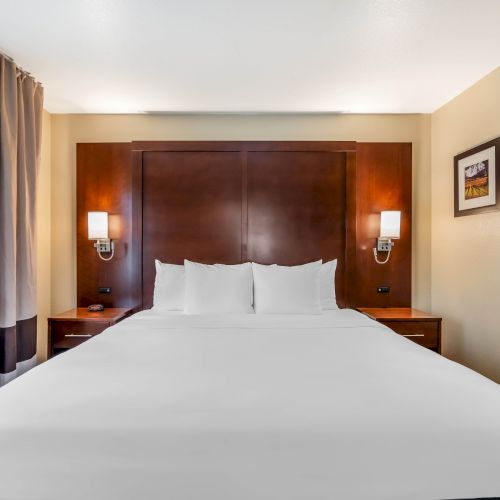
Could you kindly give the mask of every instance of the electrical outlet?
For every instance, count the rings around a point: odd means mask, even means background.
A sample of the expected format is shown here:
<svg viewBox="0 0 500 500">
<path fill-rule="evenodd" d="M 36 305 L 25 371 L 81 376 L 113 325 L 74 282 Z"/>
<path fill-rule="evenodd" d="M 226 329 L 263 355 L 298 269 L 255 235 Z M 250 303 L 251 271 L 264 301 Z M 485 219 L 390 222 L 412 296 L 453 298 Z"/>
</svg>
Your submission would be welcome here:
<svg viewBox="0 0 500 500">
<path fill-rule="evenodd" d="M 377 241 L 377 251 L 382 252 L 386 252 L 390 251 L 393 245 L 393 243 L 389 240 L 387 240 L 379 238 Z"/>
</svg>

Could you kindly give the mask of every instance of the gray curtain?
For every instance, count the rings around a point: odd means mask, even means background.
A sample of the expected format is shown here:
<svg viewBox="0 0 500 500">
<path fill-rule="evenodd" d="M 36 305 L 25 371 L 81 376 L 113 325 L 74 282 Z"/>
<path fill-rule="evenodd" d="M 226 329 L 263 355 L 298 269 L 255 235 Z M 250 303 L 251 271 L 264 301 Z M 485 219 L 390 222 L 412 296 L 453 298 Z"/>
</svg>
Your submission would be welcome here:
<svg viewBox="0 0 500 500">
<path fill-rule="evenodd" d="M 35 224 L 37 173 L 40 161 L 42 112 L 43 108 L 43 88 L 31 77 L 19 69 L 14 62 L 0 54 L 0 387 L 35 365 L 36 353 L 36 269 Z"/>
</svg>

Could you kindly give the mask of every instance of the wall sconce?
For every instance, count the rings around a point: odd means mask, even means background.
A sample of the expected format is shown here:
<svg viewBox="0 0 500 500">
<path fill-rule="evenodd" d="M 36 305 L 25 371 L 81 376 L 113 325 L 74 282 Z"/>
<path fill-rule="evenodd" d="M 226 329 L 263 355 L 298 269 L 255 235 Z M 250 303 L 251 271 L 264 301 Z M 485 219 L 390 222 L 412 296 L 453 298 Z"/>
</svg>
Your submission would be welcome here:
<svg viewBox="0 0 500 500">
<path fill-rule="evenodd" d="M 94 211 L 96 212 L 88 212 L 88 240 L 97 240 L 94 245 L 100 258 L 105 261 L 108 261 L 112 259 L 114 255 L 114 242 L 109 238 L 108 219 L 108 213 L 106 212 Z M 100 253 L 108 253 L 111 252 L 110 257 L 103 257 Z"/>
<path fill-rule="evenodd" d="M 400 229 L 401 211 L 381 211 L 380 230 L 380 235 L 377 239 L 377 244 L 376 248 L 373 248 L 373 252 L 375 260 L 378 264 L 384 264 L 388 262 L 390 257 L 391 251 L 394 244 L 393 239 L 400 239 Z M 378 252 L 387 252 L 386 260 L 380 261 L 378 258 Z"/>
</svg>

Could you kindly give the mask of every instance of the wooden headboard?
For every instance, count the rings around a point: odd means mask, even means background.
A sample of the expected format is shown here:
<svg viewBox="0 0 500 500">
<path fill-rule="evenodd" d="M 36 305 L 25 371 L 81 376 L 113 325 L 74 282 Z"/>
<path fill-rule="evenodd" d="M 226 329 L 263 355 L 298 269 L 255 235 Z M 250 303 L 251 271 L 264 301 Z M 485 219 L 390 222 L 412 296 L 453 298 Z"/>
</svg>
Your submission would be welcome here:
<svg viewBox="0 0 500 500">
<path fill-rule="evenodd" d="M 410 306 L 411 300 L 411 143 L 359 143 L 348 141 L 264 142 L 242 141 L 188 142 L 135 141 L 130 143 L 78 144 L 77 153 L 77 284 L 78 306 L 99 302 L 107 306 L 150 307 L 152 299 L 155 258 L 174 263 L 182 263 L 184 258 L 202 262 L 237 263 L 247 261 L 293 265 L 320 259 L 339 259 L 336 289 L 339 304 L 345 306 Z M 115 242 L 115 258 L 109 262 L 100 261 L 86 235 L 86 211 L 105 210 L 120 220 L 121 231 Z M 380 266 L 373 261 L 372 251 L 378 231 L 379 212 L 384 209 L 402 209 L 401 239 L 397 242 L 388 265 Z M 391 293 L 377 294 L 378 285 L 390 285 Z M 98 294 L 98 287 L 111 287 L 111 294 Z"/>
<path fill-rule="evenodd" d="M 351 227 L 354 193 L 348 193 L 350 175 L 354 174 L 355 143 L 345 142 L 155 142 L 133 144 L 135 193 L 133 203 L 137 232 L 137 268 L 142 268 L 142 276 L 137 277 L 143 288 L 139 291 L 144 309 L 151 306 L 155 275 L 154 259 L 181 264 L 185 258 L 199 262 L 231 264 L 252 261 L 268 264 L 296 265 L 320 259 L 327 260 L 338 258 L 336 289 L 339 304 L 346 305 L 349 299 L 345 276 L 349 265 L 349 248 L 354 246 L 354 233 Z"/>
</svg>

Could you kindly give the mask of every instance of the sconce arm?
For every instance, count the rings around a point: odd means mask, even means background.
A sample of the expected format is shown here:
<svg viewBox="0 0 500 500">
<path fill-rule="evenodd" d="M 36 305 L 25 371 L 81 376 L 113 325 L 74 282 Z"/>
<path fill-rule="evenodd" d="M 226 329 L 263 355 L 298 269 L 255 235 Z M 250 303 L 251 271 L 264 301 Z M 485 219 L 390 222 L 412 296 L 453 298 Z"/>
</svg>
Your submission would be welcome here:
<svg viewBox="0 0 500 500">
<path fill-rule="evenodd" d="M 109 257 L 103 257 L 102 253 L 101 252 L 99 244 L 96 245 L 97 252 L 101 260 L 106 261 L 110 261 L 114 256 L 114 251 L 115 249 L 114 242 L 112 239 L 110 242 L 111 253 Z"/>
<path fill-rule="evenodd" d="M 391 249 L 388 250 L 386 259 L 382 261 L 381 262 L 378 258 L 378 255 L 377 248 L 374 247 L 373 250 L 374 258 L 377 264 L 386 264 L 389 260 L 391 252 Z"/>
</svg>

